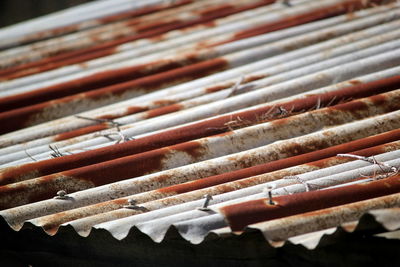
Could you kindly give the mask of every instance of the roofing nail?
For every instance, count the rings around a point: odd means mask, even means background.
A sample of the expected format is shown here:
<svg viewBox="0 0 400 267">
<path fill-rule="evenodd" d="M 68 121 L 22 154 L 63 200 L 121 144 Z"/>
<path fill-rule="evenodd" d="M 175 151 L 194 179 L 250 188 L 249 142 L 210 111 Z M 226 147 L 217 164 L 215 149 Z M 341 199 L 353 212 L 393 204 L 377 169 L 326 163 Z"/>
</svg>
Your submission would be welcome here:
<svg viewBox="0 0 400 267">
<path fill-rule="evenodd" d="M 57 196 L 54 197 L 54 199 L 67 200 L 72 198 L 68 196 L 66 191 L 65 190 L 61 190 L 57 192 Z"/>
<path fill-rule="evenodd" d="M 268 195 L 269 200 L 269 204 L 271 205 L 275 205 L 275 201 L 274 203 L 272 196 L 272 191 L 273 187 L 271 186 L 267 186 L 266 191 Z"/>
<path fill-rule="evenodd" d="M 131 209 L 133 210 L 148 211 L 148 209 L 142 206 L 138 206 L 137 203 L 138 202 L 134 199 L 129 199 L 127 200 L 128 204 L 129 205 L 124 205 L 123 208 Z"/>
<path fill-rule="evenodd" d="M 212 195 L 208 194 L 207 193 L 204 197 L 205 199 L 205 203 L 204 201 L 203 207 L 199 208 L 198 209 L 198 210 L 203 211 L 212 211 L 208 208 L 209 202 L 213 199 Z"/>
</svg>

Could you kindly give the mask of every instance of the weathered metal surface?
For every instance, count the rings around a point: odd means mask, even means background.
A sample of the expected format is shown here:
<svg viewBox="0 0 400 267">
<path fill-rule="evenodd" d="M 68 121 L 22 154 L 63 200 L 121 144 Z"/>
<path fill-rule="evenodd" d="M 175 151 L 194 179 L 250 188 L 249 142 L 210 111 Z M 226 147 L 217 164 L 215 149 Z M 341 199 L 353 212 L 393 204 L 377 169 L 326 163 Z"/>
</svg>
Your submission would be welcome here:
<svg viewBox="0 0 400 267">
<path fill-rule="evenodd" d="M 175 185 L 152 191 L 122 198 L 50 215 L 35 219 L 30 222 L 43 228 L 50 233 L 54 234 L 57 228 L 64 223 L 82 218 L 89 217 L 80 221 L 81 228 L 80 231 L 89 231 L 93 225 L 120 218 L 130 216 L 141 211 L 121 210 L 114 212 L 109 211 L 120 209 L 127 204 L 128 199 L 135 199 L 140 205 L 148 210 L 154 210 L 153 202 L 147 203 L 146 202 L 162 199 L 158 203 L 154 202 L 157 208 L 169 206 L 201 198 L 207 194 L 215 195 L 253 186 L 282 178 L 288 174 L 297 174 L 311 170 L 315 168 L 322 168 L 337 164 L 344 162 L 334 158 L 322 159 L 325 157 L 333 156 L 344 151 L 352 151 L 352 154 L 367 156 L 374 155 L 399 148 L 400 143 L 396 142 L 369 148 L 358 151 L 353 151 L 364 146 L 372 145 L 374 141 L 385 140 L 380 138 L 385 136 L 389 137 L 386 133 L 375 137 L 371 137 L 316 151 L 251 167 L 228 173 L 204 178 L 196 181 Z M 15 227 L 23 222 L 13 221 Z M 309 162 L 315 159 L 320 159 L 318 162 Z M 392 130 L 390 137 L 396 135 Z M 307 162 L 308 164 L 291 167 Z M 179 195 L 176 197 L 169 197 L 174 195 Z M 101 214 L 97 216 L 92 216 L 96 214 Z"/>
<path fill-rule="evenodd" d="M 65 207 L 74 208 L 122 197 L 175 184 L 179 181 L 181 183 L 229 171 L 232 171 L 289 156 L 298 154 L 301 147 L 303 153 L 321 148 L 346 142 L 370 135 L 379 132 L 384 132 L 390 127 L 397 127 L 392 124 L 399 120 L 396 117 L 384 115 L 375 118 L 336 127 L 335 131 L 328 130 L 300 137 L 259 148 L 202 162 L 144 176 L 140 178 L 131 179 L 87 190 L 69 194 L 73 201 L 66 201 L 48 200 L 44 202 L 33 203 L 16 208 L 21 212 L 15 213 L 12 209 L 0 212 L 1 216 L 29 216 L 38 216 L 65 210 Z M 35 181 L 46 183 L 51 186 L 57 186 L 55 177 L 47 176 L 51 179 L 46 182 L 46 177 Z M 2 195 L 9 201 L 13 201 L 13 205 L 27 199 L 12 199 L 8 198 L 9 194 Z M 27 186 L 34 184 L 35 179 L 25 182 Z M 32 196 L 41 197 L 37 192 L 32 191 Z M 21 188 L 22 182 L 14 185 Z M 47 193 L 50 188 L 46 188 L 42 193 Z M 376 126 L 377 122 L 380 126 L 371 128 L 371 124 Z M 55 192 L 62 189 L 53 187 Z M 340 133 L 340 139 L 334 132 Z M 292 148 L 297 146 L 297 151 Z M 61 175 L 59 179 L 66 177 Z M 41 206 L 45 203 L 45 209 Z M 11 202 L 5 204 L 10 206 Z M 8 190 L 15 190 L 10 187 Z M 54 183 L 49 183 L 52 179 Z M 29 186 L 24 191 L 29 190 Z M 38 189 L 38 187 L 30 187 Z"/>
<path fill-rule="evenodd" d="M 238 8 L 248 7 L 253 2 L 261 4 L 266 2 L 255 1 L 239 1 L 229 4 L 224 1 L 204 1 L 183 6 L 178 8 L 168 9 L 161 12 L 157 12 L 157 17 L 152 14 L 131 19 L 86 31 L 81 31 L 75 34 L 39 43 L 25 47 L 21 47 L 0 53 L 0 58 L 6 60 L 11 58 L 14 62 L 20 58 L 24 61 L 36 60 L 65 52 L 71 51 L 100 44 L 108 41 L 157 29 L 157 27 L 159 32 L 161 27 L 166 27 L 212 15 L 218 15 L 222 16 L 227 15 L 222 10 L 231 12 Z M 164 19 L 160 20 L 161 16 Z"/>
<path fill-rule="evenodd" d="M 131 79 L 135 79 L 157 73 L 162 72 L 179 67 L 192 64 L 219 55 L 224 54 L 224 46 L 217 49 L 208 49 L 193 53 L 187 53 L 173 57 L 169 57 L 158 61 L 122 69 L 101 73 L 60 85 L 15 95 L 0 99 L 1 106 L 0 111 L 4 111 L 38 103 L 65 96 L 92 90 L 116 83 L 120 83 Z M 315 51 L 324 51 L 319 54 L 303 58 L 301 62 L 306 65 L 326 59 L 332 58 L 341 54 L 357 51 L 363 48 L 396 39 L 398 32 L 391 32 L 383 34 L 384 29 L 392 30 L 399 26 L 400 22 L 396 23 L 377 27 L 375 31 L 369 29 L 364 33 L 353 34 L 350 40 L 347 35 L 335 41 L 344 45 L 341 49 L 331 49 L 330 53 L 324 52 L 330 47 L 335 47 L 333 43 L 328 41 L 329 46 L 322 46 L 321 49 Z M 283 72 L 285 69 L 281 67 L 281 69 L 273 71 L 266 70 L 262 73 L 257 74 L 260 78 Z M 227 51 L 232 52 L 245 49 L 251 46 L 247 42 L 242 45 L 237 45 L 234 50 L 230 49 Z M 368 37 L 373 35 L 373 38 L 353 43 L 353 45 L 345 46 L 346 42 Z M 291 61 L 290 68 L 301 67 L 299 63 L 295 64 Z M 268 53 L 272 52 L 271 46 L 273 43 L 268 45 Z M 150 109 L 142 104 L 140 106 L 143 110 Z M 285 46 L 285 43 L 278 43 L 274 46 Z M 257 87 L 263 87 L 262 82 Z M 208 92 L 213 92 L 208 87 Z M 194 103 L 198 99 L 192 99 Z M 376 36 L 379 32 L 381 35 Z M 223 86 L 218 89 L 223 89 Z"/>
<path fill-rule="evenodd" d="M 146 137 L 127 142 L 118 146 L 113 146 L 112 149 L 98 149 L 92 152 L 85 152 L 65 157 L 51 159 L 46 162 L 30 163 L 25 166 L 11 167 L 9 171 L 6 169 L 1 172 L 1 179 L 9 183 L 12 176 L 17 181 L 33 178 L 39 175 L 45 175 L 55 172 L 79 167 L 117 158 L 121 158 L 136 153 L 140 153 L 187 140 L 191 140 L 199 137 L 206 136 L 256 124 L 282 116 L 279 111 L 280 108 L 269 105 L 249 111 L 239 113 L 200 123 L 169 131 L 169 133 L 157 134 L 153 136 Z M 279 134 L 278 138 L 284 138 L 279 129 L 290 127 L 301 129 L 300 124 L 308 125 L 309 131 L 317 129 L 319 122 L 325 126 L 334 123 L 338 124 L 340 120 L 334 112 L 348 116 L 352 113 L 358 118 L 364 112 L 368 110 L 368 104 L 363 103 L 373 104 L 374 112 L 378 112 L 375 108 L 375 103 L 387 111 L 398 109 L 396 102 L 391 97 L 387 98 L 384 93 L 380 98 L 374 96 L 363 101 L 353 101 L 347 104 L 343 104 L 330 108 L 315 111 L 310 114 L 315 125 L 312 128 L 309 115 L 298 115 L 288 121 L 284 120 L 271 123 L 274 130 L 271 132 L 265 129 L 265 133 L 270 134 L 274 132 Z M 310 110 L 318 104 L 321 106 L 337 103 L 343 100 L 352 97 L 360 97 L 400 87 L 399 80 L 399 76 L 390 78 L 369 83 L 356 85 L 343 89 L 329 93 L 313 95 L 303 99 L 280 103 L 281 109 L 290 110 L 294 114 L 306 110 Z M 263 135 L 261 131 L 259 134 L 250 134 L 251 129 L 247 135 L 241 139 L 245 140 L 252 136 Z M 228 142 L 233 142 L 235 137 L 229 134 L 227 137 Z M 353 107 L 354 109 L 350 114 L 346 111 L 350 109 L 345 107 Z M 18 175 L 14 170 L 18 168 Z M 340 109 L 346 112 L 342 114 Z M 393 94 L 388 93 L 390 97 Z M 268 138 L 263 141 L 267 142 Z M 229 123 L 233 121 L 237 123 Z M 169 137 L 167 140 L 165 136 Z"/>
<path fill-rule="evenodd" d="M 125 238 L 133 226 L 151 237 L 154 241 L 159 242 L 163 239 L 170 225 L 187 225 L 181 228 L 181 234 L 184 238 L 189 240 L 194 243 L 198 243 L 202 241 L 207 232 L 217 225 L 217 228 L 225 226 L 224 221 L 224 217 L 218 214 L 195 210 L 194 207 L 200 207 L 200 201 L 193 201 L 187 203 L 152 211 L 97 225 L 96 228 L 105 229 L 109 231 L 118 239 Z M 230 202 L 232 204 L 245 201 L 257 199 L 264 197 L 266 193 L 260 193 L 253 195 L 243 197 L 239 193 L 244 190 L 239 190 L 213 197 L 213 204 L 210 208 L 215 210 L 219 207 L 224 206 Z M 75 222 L 70 223 L 79 230 L 81 226 L 79 220 Z M 195 233 L 197 227 L 206 230 L 199 235 Z M 388 189 L 384 186 L 379 189 Z M 227 199 L 225 195 L 231 195 Z M 83 231 L 85 236 L 88 233 Z M 225 203 L 220 203 L 220 201 L 225 201 Z M 179 209 L 180 214 L 176 214 Z M 208 224 L 208 220 L 213 223 Z"/>
<path fill-rule="evenodd" d="M 199 119 L 219 113 L 219 114 L 234 110 L 236 108 L 243 108 L 248 106 L 262 103 L 265 99 L 272 100 L 287 96 L 291 93 L 297 93 L 304 88 L 310 89 L 326 85 L 331 83 L 332 75 L 341 70 L 341 78 L 345 79 L 352 77 L 353 73 L 344 70 L 348 67 L 358 65 L 360 73 L 371 71 L 365 67 L 369 65 L 374 68 L 380 68 L 385 64 L 394 64 L 392 53 L 387 52 L 377 57 L 372 57 L 352 63 L 347 64 L 331 68 L 327 70 L 304 76 L 297 79 L 282 83 L 245 94 L 235 96 L 193 109 L 186 110 L 169 115 L 163 116 L 132 124 L 132 125 L 121 126 L 121 132 L 124 136 L 137 138 L 142 135 L 154 131 L 184 123 L 192 122 L 195 119 Z M 102 137 L 96 137 L 76 144 L 66 141 L 67 146 L 63 150 L 71 152 L 84 150 L 91 146 L 97 145 L 100 143 L 109 142 L 109 139 Z M 386 61 L 390 53 L 390 62 Z M 49 158 L 50 150 L 46 157 Z M 233 120 L 231 115 L 231 119 L 228 122 Z M 38 160 L 42 159 L 39 156 Z"/>
<path fill-rule="evenodd" d="M 35 132 L 38 133 L 43 131 L 43 127 L 39 127 L 41 128 L 35 129 L 35 131 L 30 131 L 31 133 Z M 79 125 L 77 124 L 82 123 L 82 121 L 80 122 L 75 120 L 73 123 L 73 125 Z M 387 15 L 385 13 L 385 16 L 381 18 L 387 20 Z M 265 64 L 273 64 L 273 62 L 265 62 Z M 62 123 L 58 124 L 60 125 L 66 125 L 66 123 L 64 122 Z M 90 117 L 92 117 L 92 115 L 87 116 Z M 296 43 L 299 41 L 294 42 Z M 15 138 L 16 137 L 12 138 L 15 139 Z M 260 65 L 259 67 L 261 67 Z M 87 121 L 86 123 L 88 123 Z M 69 127 L 71 127 L 70 125 Z"/>
<path fill-rule="evenodd" d="M 181 31 L 187 31 L 186 27 L 188 27 L 199 24 L 204 24 L 208 28 L 210 24 L 213 25 L 212 21 L 219 17 L 221 17 L 239 12 L 244 10 L 253 8 L 274 2 L 274 0 L 258 0 L 259 3 L 251 3 L 242 7 L 234 7 L 220 10 L 209 15 L 201 16 L 198 18 L 189 16 L 187 17 L 188 21 L 174 20 L 163 27 L 157 27 L 148 31 L 140 32 L 121 38 L 93 46 L 88 48 L 80 49 L 76 51 L 66 52 L 37 61 L 20 65 L 18 66 L 0 71 L 0 76 L 6 77 L 8 79 L 12 79 L 47 70 L 76 63 L 80 63 L 89 60 L 112 54 L 119 51 L 119 46 L 125 43 L 145 38 L 153 38 L 169 31 L 185 28 Z"/>
<path fill-rule="evenodd" d="M 162 56 L 171 55 L 183 52 L 181 50 L 197 52 L 199 48 L 197 44 L 189 44 L 190 40 L 180 44 L 179 49 L 168 49 L 173 43 L 182 38 L 175 38 L 167 42 L 161 42 L 151 45 L 151 49 L 140 42 L 136 48 L 131 51 L 127 51 L 116 55 L 86 62 L 84 65 L 73 65 L 52 71 L 2 83 L 0 87 L 3 91 L 0 94 L 5 95 L 9 95 L 14 91 L 22 93 L 36 88 L 37 89 L 82 77 L 120 67 L 127 66 L 131 66 L 133 61 L 137 64 L 138 58 L 142 57 L 150 52 L 153 54 L 150 58 L 157 59 Z M 353 13 L 350 19 L 347 15 L 338 16 L 327 19 L 305 24 L 300 26 L 294 27 L 268 34 L 259 35 L 256 37 L 246 39 L 246 41 L 238 41 L 226 44 L 222 47 L 227 47 L 231 50 L 236 48 L 236 43 L 242 45 L 253 46 L 267 42 L 272 42 L 284 38 L 320 29 L 346 21 L 356 20 L 355 24 L 358 18 L 370 17 L 385 10 L 382 6 L 377 8 L 364 10 Z M 340 27 L 330 32 L 331 37 L 337 35 L 343 34 L 342 30 L 351 31 L 351 29 Z M 154 54 L 158 50 L 166 50 L 163 52 Z M 217 34 L 220 39 L 223 34 Z M 393 4 L 393 9 L 398 5 Z M 214 46 L 214 50 L 219 48 Z M 238 21 L 243 18 L 237 18 Z M 274 10 L 269 10 L 270 13 Z M 299 40 L 292 42 L 295 43 Z"/>
<path fill-rule="evenodd" d="M 104 54 L 105 53 L 111 53 L 110 50 L 112 48 L 107 48 L 104 52 L 104 53 L 100 51 L 98 52 L 93 53 L 93 55 L 91 56 L 86 53 L 84 53 L 84 56 L 79 60 L 81 61 L 87 59 L 91 57 L 99 57 L 99 56 Z M 23 69 L 22 74 L 25 75 L 26 75 L 28 71 L 29 71 L 28 66 L 24 66 L 23 68 L 21 67 Z M 354 3 L 352 2 L 361 2 L 357 0 L 358 1 L 349 1 L 350 5 L 350 7 L 349 6 L 346 8 L 351 8 L 352 7 Z M 38 71 L 38 67 L 36 66 L 32 66 L 32 70 L 34 71 Z M 53 68 L 57 64 L 53 63 L 52 63 L 50 67 Z M 72 63 L 71 60 L 67 61 L 68 62 L 63 64 L 70 64 Z M 330 8 L 331 11 L 335 10 L 332 8 Z M 44 70 L 41 66 L 42 71 L 44 71 Z M 344 8 L 344 6 L 341 6 L 341 8 Z M 306 8 L 305 11 L 308 11 Z M 322 12 L 318 12 L 316 13 L 320 13 Z M 15 75 L 14 78 L 16 78 Z M 236 28 L 238 27 L 233 27 Z M 69 58 L 71 57 L 66 57 Z M 114 51 L 113 49 L 112 51 Z"/>
<path fill-rule="evenodd" d="M 1 70 L 0 95 L 0 169 L 0 216 L 15 230 L 40 227 L 49 235 L 65 234 L 66 226 L 85 237 L 107 230 L 117 241 L 141 231 L 157 243 L 169 237 L 172 231 L 193 244 L 198 244 L 216 234 L 222 238 L 235 233 L 245 234 L 250 228 L 259 229 L 271 246 L 282 246 L 286 242 L 316 248 L 324 234 L 329 235 L 338 231 L 356 232 L 355 223 L 390 231 L 398 230 L 400 147 L 400 4 L 396 1 L 330 0 L 295 0 L 285 3 L 267 0 L 211 1 L 140 1 L 134 4 L 126 0 L 104 1 L 76 10 L 76 18 L 68 17 L 51 27 L 39 24 L 64 17 L 56 16 L 32 22 L 37 28 L 23 36 L 11 29 L 0 32 L 7 39 L 0 42 L 0 47 L 17 46 L 0 52 L 0 63 L 11 68 Z M 374 219 L 375 224 L 366 225 L 365 218 Z M 21 31 L 26 33 L 28 26 L 21 25 Z"/>
<path fill-rule="evenodd" d="M 115 15 L 92 22 L 87 22 L 81 27 L 78 25 L 73 25 L 63 28 L 54 29 L 48 32 L 36 33 L 31 36 L 25 36 L 23 42 L 29 43 L 29 38 L 37 37 L 34 43 L 16 47 L 0 52 L 0 59 L 8 59 L 13 58 L 15 62 L 24 52 L 23 57 L 27 60 L 37 58 L 39 51 L 41 56 L 50 53 L 58 53 L 68 49 L 72 50 L 84 46 L 90 40 L 95 43 L 123 34 L 131 29 L 126 26 L 142 24 L 144 20 L 151 21 L 160 15 L 167 17 L 176 12 L 184 12 L 195 8 L 201 6 L 201 4 L 195 5 L 191 0 L 184 0 L 171 3 L 164 2 L 157 5 Z M 207 8 L 207 0 L 201 8 Z M 112 33 L 114 32 L 105 33 L 114 30 L 122 33 Z M 46 39 L 48 35 L 53 35 L 51 39 Z M 33 55 L 28 56 L 27 53 L 32 53 Z M 84 25 L 90 25 L 89 29 Z M 44 41 L 38 41 L 42 39 Z"/>
<path fill-rule="evenodd" d="M 389 230 L 394 230 L 399 228 L 398 224 L 393 220 L 386 218 L 379 220 L 380 213 L 370 210 L 391 208 L 400 206 L 400 195 L 397 193 L 368 200 L 361 201 L 335 207 L 300 214 L 251 225 L 248 227 L 251 228 L 260 229 L 271 245 L 278 246 L 284 245 L 284 241 L 288 240 L 290 237 L 326 229 L 333 227 L 336 227 L 345 223 L 359 220 L 363 214 L 369 211 L 376 216 L 377 220 L 381 221 L 382 225 Z M 311 248 L 315 248 L 318 242 L 311 244 Z"/>
<path fill-rule="evenodd" d="M 321 191 L 307 192 L 297 194 L 289 196 L 278 196 L 273 199 L 274 205 L 269 204 L 267 199 L 263 199 L 246 202 L 221 208 L 221 211 L 228 221 L 233 231 L 242 230 L 244 226 L 256 222 L 274 219 L 311 211 L 340 205 L 390 194 L 397 193 L 399 189 L 399 175 L 380 181 L 373 181 L 365 184 L 357 185 L 352 185 L 335 189 L 329 189 Z"/>
<path fill-rule="evenodd" d="M 20 61 L 29 61 L 30 56 L 34 58 L 36 62 L 29 63 L 2 71 L 0 71 L 0 75 L 6 77 L 6 79 L 11 79 L 36 73 L 75 63 L 79 63 L 87 60 L 104 56 L 109 54 L 110 48 L 115 48 L 110 51 L 119 51 L 115 47 L 124 43 L 144 38 L 151 38 L 172 30 L 189 27 L 193 25 L 209 23 L 215 19 L 257 7 L 274 2 L 274 0 L 255 0 L 228 4 L 226 3 L 216 7 L 216 12 L 208 12 L 210 7 L 204 7 L 203 12 L 199 6 L 195 12 L 191 12 L 186 14 L 177 10 L 175 14 L 180 14 L 170 18 L 166 17 L 161 20 L 160 17 L 164 17 L 161 13 L 157 21 L 147 21 L 145 17 L 142 24 L 127 25 L 121 29 L 116 28 L 112 29 L 112 33 L 104 33 L 102 38 L 102 33 L 86 37 L 86 42 L 79 37 L 79 42 L 83 46 L 76 49 L 63 49 L 59 47 L 54 53 L 47 53 L 41 49 L 39 54 L 35 53 L 31 56 L 30 53 L 26 57 L 22 52 Z M 11 57 L 12 64 L 18 63 L 18 57 Z M 3 64 L 7 64 L 7 59 L 5 59 Z M 106 50 L 104 54 L 100 50 Z M 36 60 L 43 58 L 40 62 Z"/>
<path fill-rule="evenodd" d="M 54 32 L 51 30 L 55 30 L 56 34 L 60 30 L 69 32 L 94 26 L 95 25 L 102 24 L 103 17 L 106 23 L 109 17 L 112 21 L 112 18 L 108 16 L 118 16 L 117 13 L 129 11 L 128 10 L 134 14 L 142 9 L 150 8 L 155 5 L 162 5 L 164 1 L 157 0 L 143 1 L 135 1 L 134 3 L 122 0 L 108 1 L 89 3 L 85 5 L 58 13 L 52 14 L 23 23 L 6 28 L 1 30 L 1 46 L 2 48 L 18 44 L 25 39 L 26 36 L 31 39 L 30 35 L 32 34 L 34 40 L 43 36 L 44 37 L 53 36 Z M 172 4 L 170 3 L 164 3 L 166 7 Z"/>
</svg>

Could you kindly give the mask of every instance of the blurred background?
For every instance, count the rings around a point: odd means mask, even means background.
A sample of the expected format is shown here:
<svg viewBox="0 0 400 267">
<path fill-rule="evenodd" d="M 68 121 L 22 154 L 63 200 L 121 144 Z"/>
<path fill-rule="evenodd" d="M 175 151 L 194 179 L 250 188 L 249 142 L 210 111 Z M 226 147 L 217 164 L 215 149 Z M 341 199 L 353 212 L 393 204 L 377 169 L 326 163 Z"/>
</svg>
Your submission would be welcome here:
<svg viewBox="0 0 400 267">
<path fill-rule="evenodd" d="M 70 7 L 84 3 L 94 1 L 92 0 L 0 0 L 0 28 L 33 18 L 57 11 Z"/>
</svg>

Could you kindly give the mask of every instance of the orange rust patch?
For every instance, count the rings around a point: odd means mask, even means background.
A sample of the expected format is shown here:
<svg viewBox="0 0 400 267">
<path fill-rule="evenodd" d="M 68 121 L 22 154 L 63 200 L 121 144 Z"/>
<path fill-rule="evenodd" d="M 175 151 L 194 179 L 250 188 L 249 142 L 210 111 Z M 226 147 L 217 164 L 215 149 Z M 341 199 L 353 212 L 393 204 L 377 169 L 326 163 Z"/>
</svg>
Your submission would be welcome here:
<svg viewBox="0 0 400 267">
<path fill-rule="evenodd" d="M 376 95 L 374 96 L 373 96 L 369 98 L 374 104 L 375 105 L 380 105 L 384 104 L 389 101 L 391 100 L 387 99 L 384 95 Z"/>
<path fill-rule="evenodd" d="M 125 111 L 121 114 L 115 115 L 105 115 L 97 117 L 95 118 L 100 119 L 104 119 L 111 120 L 125 116 L 137 113 L 142 112 L 147 110 L 147 108 L 135 106 L 130 106 L 132 107 L 127 107 Z"/>
<path fill-rule="evenodd" d="M 184 0 L 186 1 L 176 1 L 166 6 L 164 5 L 157 5 L 146 7 L 131 11 L 123 12 L 116 14 L 97 19 L 97 20 L 103 24 L 107 24 L 113 22 L 130 18 L 134 18 L 153 13 L 159 11 L 177 7 L 188 4 L 194 2 L 189 0 Z M 133 21 L 137 22 L 138 20 L 136 19 Z"/>
<path fill-rule="evenodd" d="M 273 198 L 275 205 L 268 204 L 268 199 L 261 199 L 235 204 L 221 208 L 221 212 L 225 215 L 228 222 L 233 230 L 241 230 L 246 226 L 253 223 L 275 219 L 302 213 L 312 211 L 328 208 L 353 202 L 360 201 L 385 195 L 396 193 L 400 190 L 400 176 L 396 176 L 387 179 L 375 181 L 363 184 L 350 185 L 345 187 L 307 192 L 284 196 L 278 196 Z"/>
<path fill-rule="evenodd" d="M 364 110 L 368 108 L 368 105 L 365 103 L 361 101 L 351 101 L 351 102 L 340 104 L 330 107 L 328 108 L 331 109 L 338 110 L 346 112 L 350 112 L 354 113 L 355 111 L 359 111 Z"/>
<path fill-rule="evenodd" d="M 172 105 L 176 103 L 176 101 L 170 100 L 155 100 L 157 101 L 153 101 L 153 104 L 157 106 L 165 106 Z"/>
<path fill-rule="evenodd" d="M 77 180 L 72 178 L 66 178 L 64 183 L 60 183 L 61 178 L 56 175 L 50 175 L 34 179 L 30 181 L 21 182 L 10 185 L 0 186 L 0 209 L 6 209 L 51 198 L 54 197 L 59 190 L 65 190 L 69 193 L 75 192 L 81 190 L 93 187 L 92 183 L 89 183 L 86 181 Z"/>
<path fill-rule="evenodd" d="M 311 11 L 307 13 L 287 17 L 276 22 L 268 23 L 258 26 L 236 33 L 233 38 L 213 45 L 213 46 L 234 41 L 251 37 L 258 35 L 283 29 L 291 27 L 326 18 L 338 15 L 343 14 L 349 11 L 353 11 L 359 9 L 363 7 L 362 1 L 358 0 L 352 0 Z M 372 1 L 375 2 L 381 2 L 379 1 Z"/>
<path fill-rule="evenodd" d="M 225 89 L 232 87 L 229 85 L 219 85 L 221 86 L 216 86 L 210 87 L 206 89 L 206 93 L 211 93 L 215 92 Z M 232 84 L 233 86 L 233 83 Z"/>
<path fill-rule="evenodd" d="M 163 149 L 159 149 L 130 156 L 120 158 L 83 167 L 76 169 L 64 171 L 61 174 L 89 181 L 93 183 L 97 186 L 115 182 L 130 178 L 136 177 L 162 170 L 163 166 L 162 162 L 169 150 Z"/>
<path fill-rule="evenodd" d="M 147 118 L 151 118 L 159 116 L 166 114 L 175 112 L 180 110 L 185 106 L 178 104 L 174 104 L 172 105 L 171 105 L 150 110 L 146 112 L 146 116 Z"/>
<path fill-rule="evenodd" d="M 225 12 L 229 10 L 232 11 L 236 8 L 229 4 L 224 4 L 216 7 L 213 7 L 205 9 L 202 10 L 198 12 L 199 15 L 204 16 L 218 16 L 220 13 Z"/>
<path fill-rule="evenodd" d="M 268 75 L 247 75 L 249 76 L 245 76 L 245 82 L 247 83 L 261 79 L 268 77 Z"/>
<path fill-rule="evenodd" d="M 116 95 L 123 94 L 124 92 L 138 88 L 144 89 L 150 91 L 161 88 L 165 85 L 170 84 L 175 84 L 179 81 L 180 82 L 187 81 L 203 77 L 212 73 L 226 69 L 230 65 L 227 61 L 221 58 L 217 58 L 195 64 L 175 69 L 160 73 L 145 77 L 129 82 L 92 91 L 85 94 L 89 98 L 95 99 L 105 94 L 111 94 Z"/>
<path fill-rule="evenodd" d="M 57 135 L 54 137 L 54 141 L 59 141 L 68 139 L 79 136 L 94 132 L 103 130 L 109 128 L 107 123 L 101 123 L 103 124 L 99 124 L 86 127 L 71 131 L 62 133 Z"/>
<path fill-rule="evenodd" d="M 81 63 L 85 61 L 114 54 L 116 52 L 115 48 L 109 48 L 91 53 L 83 53 L 78 50 L 73 52 L 65 53 L 34 62 L 22 64 L 16 67 L 8 69 L 4 71 L 0 71 L 0 76 L 4 75 L 6 79 L 13 79 L 20 78 L 25 76 L 47 71 L 69 65 L 74 64 Z"/>
<path fill-rule="evenodd" d="M 358 80 L 350 80 L 349 83 L 352 83 L 350 84 L 355 85 L 362 84 L 362 82 Z"/>
<path fill-rule="evenodd" d="M 190 155 L 192 158 L 197 159 L 202 158 L 202 157 L 204 154 L 204 148 L 200 142 L 194 141 L 190 141 L 192 142 L 187 142 L 177 145 L 171 147 L 171 149 L 184 152 Z"/>
<path fill-rule="evenodd" d="M 162 27 L 166 27 L 171 28 L 169 27 L 174 27 L 184 22 L 182 20 L 174 19 L 175 20 L 164 21 L 160 21 L 149 23 L 142 25 L 137 25 L 132 26 L 134 30 L 138 33 L 143 33 L 149 31 L 158 29 Z"/>
</svg>

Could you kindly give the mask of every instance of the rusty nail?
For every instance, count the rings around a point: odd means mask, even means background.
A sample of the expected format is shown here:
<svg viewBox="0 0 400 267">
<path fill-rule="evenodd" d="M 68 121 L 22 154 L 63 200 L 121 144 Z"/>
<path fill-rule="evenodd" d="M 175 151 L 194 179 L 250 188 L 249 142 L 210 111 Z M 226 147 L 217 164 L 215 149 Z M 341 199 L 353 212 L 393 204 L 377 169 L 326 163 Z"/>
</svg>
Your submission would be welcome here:
<svg viewBox="0 0 400 267">
<path fill-rule="evenodd" d="M 275 205 L 275 202 L 273 201 L 272 192 L 273 187 L 271 186 L 267 186 L 266 191 L 268 195 L 269 200 L 269 204 L 271 205 Z"/>
<path fill-rule="evenodd" d="M 200 208 L 198 208 L 198 210 L 205 211 L 210 211 L 209 207 L 208 209 L 209 202 L 213 199 L 212 195 L 208 194 L 207 194 L 204 196 L 205 200 L 205 201 L 202 207 Z"/>
</svg>

